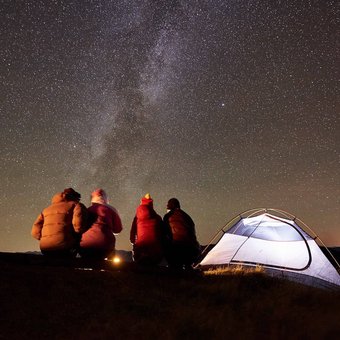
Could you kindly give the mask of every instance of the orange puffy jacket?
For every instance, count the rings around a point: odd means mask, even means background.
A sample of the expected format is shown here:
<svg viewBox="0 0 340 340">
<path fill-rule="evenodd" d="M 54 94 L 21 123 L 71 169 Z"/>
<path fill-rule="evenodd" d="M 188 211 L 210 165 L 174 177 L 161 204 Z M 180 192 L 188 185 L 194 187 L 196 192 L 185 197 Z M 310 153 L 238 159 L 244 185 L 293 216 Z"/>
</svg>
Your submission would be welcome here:
<svg viewBox="0 0 340 340">
<path fill-rule="evenodd" d="M 40 250 L 66 250 L 71 249 L 77 245 L 77 239 L 79 239 L 79 235 L 86 229 L 87 217 L 87 208 L 81 203 L 73 201 L 66 201 L 62 193 L 57 193 L 52 199 L 52 204 L 43 210 L 34 223 L 32 229 L 31 234 L 35 239 L 40 240 Z"/>
</svg>

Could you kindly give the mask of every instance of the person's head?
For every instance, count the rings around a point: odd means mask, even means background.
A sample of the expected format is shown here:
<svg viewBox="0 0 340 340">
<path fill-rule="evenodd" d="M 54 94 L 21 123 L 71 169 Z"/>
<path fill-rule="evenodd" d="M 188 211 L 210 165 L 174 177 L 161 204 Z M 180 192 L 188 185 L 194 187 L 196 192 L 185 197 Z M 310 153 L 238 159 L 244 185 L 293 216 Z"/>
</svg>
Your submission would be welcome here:
<svg viewBox="0 0 340 340">
<path fill-rule="evenodd" d="M 106 193 L 103 189 L 99 188 L 95 190 L 91 193 L 91 203 L 97 203 L 104 204 L 108 204 L 108 198 Z"/>
<path fill-rule="evenodd" d="M 143 205 L 148 205 L 153 206 L 153 199 L 152 199 L 150 194 L 148 192 L 143 198 L 142 196 L 141 203 Z"/>
<path fill-rule="evenodd" d="M 173 210 L 179 208 L 180 208 L 180 204 L 178 199 L 174 198 L 172 198 L 168 201 L 167 206 L 167 210 Z"/>
<path fill-rule="evenodd" d="M 73 188 L 66 188 L 68 189 L 64 189 L 63 194 L 65 198 L 65 200 L 70 201 L 74 201 L 79 202 L 81 198 L 81 197 L 80 193 L 76 192 Z"/>
</svg>

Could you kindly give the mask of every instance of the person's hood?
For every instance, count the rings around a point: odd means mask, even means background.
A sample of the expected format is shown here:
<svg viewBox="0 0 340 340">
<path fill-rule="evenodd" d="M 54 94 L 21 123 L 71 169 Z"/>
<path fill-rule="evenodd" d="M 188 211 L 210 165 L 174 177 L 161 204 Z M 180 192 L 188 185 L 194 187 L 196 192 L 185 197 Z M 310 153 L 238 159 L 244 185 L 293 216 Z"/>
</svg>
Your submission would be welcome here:
<svg viewBox="0 0 340 340">
<path fill-rule="evenodd" d="M 141 200 L 141 205 L 145 205 L 148 206 L 153 207 L 153 199 L 152 199 L 150 194 L 148 192 Z"/>
<path fill-rule="evenodd" d="M 108 204 L 108 200 L 106 192 L 102 189 L 96 189 L 96 190 L 92 192 L 91 197 L 91 203 L 106 204 Z"/>
<path fill-rule="evenodd" d="M 153 199 L 149 198 L 147 198 L 143 197 L 141 200 L 141 205 L 145 205 L 148 206 L 153 207 Z"/>
<path fill-rule="evenodd" d="M 65 195 L 61 192 L 56 194 L 55 194 L 52 199 L 52 204 L 53 204 L 65 201 L 64 196 Z"/>
<path fill-rule="evenodd" d="M 102 196 L 96 196 L 91 198 L 91 203 L 103 204 L 107 204 L 107 200 Z"/>
</svg>

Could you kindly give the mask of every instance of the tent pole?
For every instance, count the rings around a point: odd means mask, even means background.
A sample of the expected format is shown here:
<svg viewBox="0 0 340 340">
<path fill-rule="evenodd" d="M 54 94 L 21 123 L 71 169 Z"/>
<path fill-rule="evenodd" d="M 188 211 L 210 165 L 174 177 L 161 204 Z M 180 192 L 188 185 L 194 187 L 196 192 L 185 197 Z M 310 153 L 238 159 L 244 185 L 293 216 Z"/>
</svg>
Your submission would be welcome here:
<svg viewBox="0 0 340 340">
<path fill-rule="evenodd" d="M 227 227 L 227 226 L 232 224 L 233 221 L 237 219 L 237 218 L 242 219 L 244 214 L 254 211 L 253 215 L 254 214 L 258 213 L 260 211 L 265 210 L 266 212 L 266 208 L 257 208 L 253 209 L 247 210 L 235 216 L 225 224 L 224 225 L 223 227 L 218 230 L 218 231 L 208 243 L 201 253 L 201 258 L 207 249 L 222 231 L 223 235 L 226 231 L 223 230 Z M 235 221 L 234 225 L 236 223 Z M 250 216 L 253 214 L 249 215 Z"/>
<path fill-rule="evenodd" d="M 306 228 L 313 234 L 315 235 L 314 240 L 317 239 L 322 245 L 337 266 L 337 269 L 340 269 L 340 265 L 339 263 L 334 256 L 330 251 L 326 245 L 325 244 L 313 230 L 305 223 L 298 218 L 297 219 L 299 225 L 299 223 L 301 224 Z"/>
</svg>

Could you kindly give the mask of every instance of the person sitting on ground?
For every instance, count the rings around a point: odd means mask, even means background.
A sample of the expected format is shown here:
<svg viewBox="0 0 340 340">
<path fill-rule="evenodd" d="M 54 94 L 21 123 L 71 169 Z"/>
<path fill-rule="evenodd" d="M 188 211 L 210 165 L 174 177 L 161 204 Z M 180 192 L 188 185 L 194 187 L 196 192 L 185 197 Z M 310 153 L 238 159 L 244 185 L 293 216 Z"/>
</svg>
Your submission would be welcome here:
<svg viewBox="0 0 340 340">
<path fill-rule="evenodd" d="M 42 253 L 47 256 L 56 257 L 72 257 L 76 256 L 77 252 L 78 241 L 82 232 L 85 231 L 87 223 L 87 209 L 80 201 L 81 195 L 72 188 L 69 188 L 60 193 L 55 194 L 52 199 L 52 204 L 43 210 L 34 223 L 30 234 L 36 239 L 40 241 L 40 248 Z"/>
<path fill-rule="evenodd" d="M 82 234 L 79 252 L 82 258 L 97 261 L 103 260 L 108 257 L 113 258 L 114 256 L 116 239 L 114 234 L 119 234 L 122 230 L 122 222 L 117 210 L 115 208 L 108 204 L 108 200 L 106 192 L 102 189 L 97 189 L 91 193 L 91 201 L 92 205 L 88 208 L 88 212 L 89 228 L 86 232 Z"/>
<path fill-rule="evenodd" d="M 147 194 L 141 199 L 141 203 L 137 208 L 135 217 L 133 221 L 130 233 L 130 240 L 133 245 L 133 258 L 136 263 L 143 265 L 156 265 L 160 263 L 164 256 L 164 233 L 162 219 L 155 211 L 153 207 L 153 200 L 149 194 Z"/>
<path fill-rule="evenodd" d="M 166 251 L 166 258 L 170 268 L 177 270 L 187 269 L 188 270 L 192 269 L 192 265 L 198 258 L 200 251 L 199 244 L 196 237 L 195 224 L 189 215 L 180 209 L 180 202 L 175 198 L 171 198 L 167 204 L 167 213 L 163 219 L 166 228 L 170 228 L 172 235 L 172 240 Z"/>
</svg>

